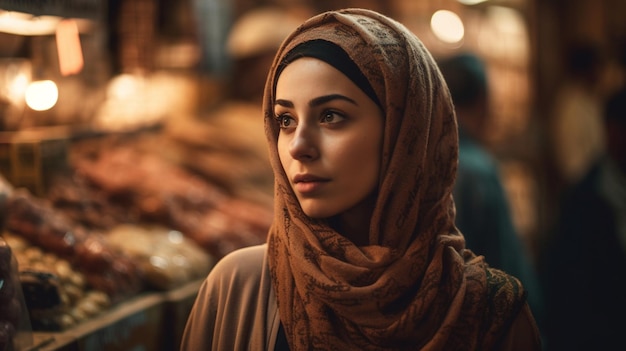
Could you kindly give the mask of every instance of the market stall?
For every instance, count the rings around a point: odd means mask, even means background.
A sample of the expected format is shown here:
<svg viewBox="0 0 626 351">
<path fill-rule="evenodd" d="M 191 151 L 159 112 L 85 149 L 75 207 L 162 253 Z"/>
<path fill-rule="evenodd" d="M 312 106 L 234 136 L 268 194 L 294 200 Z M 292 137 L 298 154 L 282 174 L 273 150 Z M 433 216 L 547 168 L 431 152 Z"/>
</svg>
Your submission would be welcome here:
<svg viewBox="0 0 626 351">
<path fill-rule="evenodd" d="M 175 350 L 200 283 L 218 259 L 234 249 L 264 242 L 271 217 L 272 176 L 265 155 L 262 127 L 247 106 L 225 106 L 218 112 L 198 115 L 199 82 L 194 71 L 195 48 L 184 40 L 163 41 L 156 33 L 156 2 L 144 0 L 124 2 L 119 9 L 102 1 L 68 1 L 28 2 L 0 1 L 0 39 L 3 43 L 0 62 L 0 291 L 0 351 L 35 350 Z M 218 100 L 219 89 L 213 89 L 214 100 Z"/>
</svg>

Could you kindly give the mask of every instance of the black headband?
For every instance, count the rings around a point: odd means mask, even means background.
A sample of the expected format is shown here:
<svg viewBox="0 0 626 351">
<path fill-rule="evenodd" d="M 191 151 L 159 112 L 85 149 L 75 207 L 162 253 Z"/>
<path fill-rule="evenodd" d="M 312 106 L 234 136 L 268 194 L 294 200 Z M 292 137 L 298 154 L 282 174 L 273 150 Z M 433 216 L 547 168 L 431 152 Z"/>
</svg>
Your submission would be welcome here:
<svg viewBox="0 0 626 351">
<path fill-rule="evenodd" d="M 354 62 L 342 48 L 331 42 L 319 39 L 301 43 L 293 48 L 290 52 L 286 54 L 277 69 L 276 76 L 276 81 L 286 66 L 299 58 L 306 57 L 312 57 L 323 61 L 329 64 L 344 74 L 354 83 L 371 99 L 382 109 L 380 102 L 370 83 L 366 77 Z"/>
</svg>

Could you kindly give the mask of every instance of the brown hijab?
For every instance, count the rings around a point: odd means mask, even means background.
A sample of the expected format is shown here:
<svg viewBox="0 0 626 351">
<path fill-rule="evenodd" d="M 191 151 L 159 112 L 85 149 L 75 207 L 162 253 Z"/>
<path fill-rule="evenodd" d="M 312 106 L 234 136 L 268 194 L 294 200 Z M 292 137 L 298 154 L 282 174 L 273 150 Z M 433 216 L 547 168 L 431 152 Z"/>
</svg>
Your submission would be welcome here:
<svg viewBox="0 0 626 351">
<path fill-rule="evenodd" d="M 416 36 L 398 22 L 372 11 L 360 9 L 345 9 L 321 14 L 309 19 L 285 40 L 279 49 L 266 84 L 264 100 L 265 126 L 275 178 L 275 216 L 268 240 L 270 269 L 281 318 L 291 350 L 491 350 L 502 337 L 524 302 L 525 293 L 518 280 L 502 272 L 489 268 L 482 258 L 465 249 L 464 239 L 454 225 L 455 209 L 451 194 L 456 172 L 458 151 L 457 125 L 448 89 L 431 55 Z M 384 109 L 385 127 L 377 204 L 370 221 L 368 246 L 357 247 L 322 220 L 311 219 L 303 213 L 283 171 L 277 152 L 278 127 L 273 116 L 274 90 L 281 61 L 297 44 L 316 39 L 328 40 L 344 49 L 368 79 Z"/>
</svg>

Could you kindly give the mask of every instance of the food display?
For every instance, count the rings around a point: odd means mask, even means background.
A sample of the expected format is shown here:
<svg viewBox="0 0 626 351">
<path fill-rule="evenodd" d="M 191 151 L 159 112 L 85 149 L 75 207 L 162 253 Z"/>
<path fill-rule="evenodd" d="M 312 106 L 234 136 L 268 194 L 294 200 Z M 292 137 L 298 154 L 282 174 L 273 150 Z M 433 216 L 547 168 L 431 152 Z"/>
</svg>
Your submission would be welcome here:
<svg viewBox="0 0 626 351">
<path fill-rule="evenodd" d="M 215 184 L 168 159 L 160 154 L 159 150 L 136 141 L 132 143 L 110 143 L 93 150 L 83 146 L 72 158 L 73 176 L 59 179 L 48 194 L 48 199 L 58 211 L 89 228 L 97 228 L 101 231 L 108 231 L 118 224 L 156 224 L 179 231 L 205 249 L 209 254 L 218 259 L 234 249 L 264 242 L 271 222 L 272 208 L 234 196 Z"/>
<path fill-rule="evenodd" d="M 118 225 L 110 231 L 107 236 L 112 245 L 116 246 L 133 257 L 134 260 L 140 264 L 148 287 L 157 290 L 170 290 L 189 282 L 205 277 L 212 267 L 214 259 L 204 250 L 190 239 L 185 237 L 181 232 L 156 225 L 127 225 Z"/>
<path fill-rule="evenodd" d="M 84 274 L 74 269 L 70 262 L 30 244 L 22 238 L 6 231 L 3 235 L 13 250 L 19 269 L 19 277 L 33 330 L 57 331 L 69 328 L 87 320 L 106 310 L 112 304 L 107 293 L 90 288 Z"/>
<path fill-rule="evenodd" d="M 18 342 L 17 338 L 19 332 L 30 332 L 30 325 L 26 308 L 24 303 L 20 281 L 18 275 L 17 262 L 13 254 L 13 251 L 7 242 L 0 235 L 0 351 L 7 351 L 14 350 Z"/>
<path fill-rule="evenodd" d="M 37 194 L 24 187 L 12 187 L 7 181 L 0 184 L 5 191 L 0 191 L 2 234 L 13 255 L 16 278 L 4 284 L 5 290 L 11 284 L 19 286 L 23 292 L 23 312 L 28 316 L 33 331 L 62 332 L 99 316 L 124 302 L 144 293 L 165 292 L 186 286 L 204 278 L 217 260 L 235 249 L 264 242 L 272 216 L 267 204 L 260 204 L 239 196 L 162 154 L 151 146 L 154 141 L 149 134 L 121 142 L 75 142 L 68 170 L 47 180 L 47 193 Z M 14 334 L 15 328 L 2 321 L 0 335 Z M 16 301 L 0 301 L 0 309 L 16 309 Z"/>
<path fill-rule="evenodd" d="M 11 351 L 25 342 L 19 340 L 18 335 L 21 332 L 30 332 L 30 325 L 27 308 L 24 302 L 21 285 L 18 272 L 18 264 L 12 248 L 2 235 L 0 235 L 0 351 Z M 13 188 L 4 178 L 0 176 L 0 223 L 3 224 L 5 218 L 7 198 L 11 196 L 13 192 Z"/>
<path fill-rule="evenodd" d="M 134 295 L 143 290 L 143 283 L 142 274 L 137 264 L 123 252 L 111 245 L 103 234 L 75 224 L 53 208 L 46 200 L 32 196 L 26 189 L 16 189 L 7 201 L 6 230 L 23 238 L 30 244 L 68 261 L 72 265 L 80 270 L 88 284 L 95 289 L 105 292 L 114 302 Z"/>
<path fill-rule="evenodd" d="M 15 298 L 15 289 L 16 280 L 12 274 L 13 270 L 11 248 L 2 240 L 0 240 L 0 306 L 3 310 L 0 319 L 0 350 L 8 350 L 16 331 L 16 327 L 20 313 L 20 307 Z"/>
<path fill-rule="evenodd" d="M 154 4 L 149 0 L 134 5 L 113 7 L 110 14 L 123 29 L 101 25 L 88 16 L 75 20 L 76 6 L 56 6 L 54 15 L 63 18 L 61 29 L 75 21 L 79 46 L 81 68 L 69 74 L 58 67 L 68 67 L 58 54 L 66 54 L 67 32 L 50 27 L 52 32 L 37 36 L 29 53 L 16 53 L 13 45 L 6 45 L 0 72 L 6 84 L 0 110 L 0 264 L 0 351 L 23 351 L 12 347 L 24 326 L 18 325 L 18 316 L 27 318 L 29 331 L 38 333 L 46 349 L 68 342 L 66 349 L 109 349 L 155 349 L 135 340 L 171 324 L 182 325 L 196 289 L 218 260 L 235 249 L 264 243 L 273 217 L 273 176 L 267 155 L 263 125 L 256 106 L 237 104 L 199 114 L 199 99 L 207 97 L 217 103 L 225 94 L 223 82 L 197 82 L 196 63 L 189 62 L 189 73 L 180 64 L 180 56 L 165 54 L 167 48 L 180 50 L 192 61 L 196 59 L 196 46 L 143 42 L 143 46 L 155 49 L 158 54 L 146 56 L 155 63 L 137 62 L 131 56 L 111 57 L 99 38 L 112 36 L 121 44 L 119 53 L 135 52 L 137 22 L 154 25 Z M 77 338 L 90 334 L 89 344 L 69 344 L 68 339 Z M 45 14 L 39 6 L 28 6 L 17 8 Z M 45 91 L 33 92 L 45 75 Z M 166 330 L 167 338 L 174 340 L 177 330 Z M 100 19 L 100 6 L 94 6 L 94 17 Z M 4 38 L 23 40 L 21 33 Z M 173 70 L 159 70 L 167 62 Z M 142 16 L 126 16 L 135 11 Z M 103 346 L 110 341 L 115 347 Z"/>
<path fill-rule="evenodd" d="M 174 131 L 145 130 L 126 133 L 67 134 L 67 164 L 53 172 L 36 171 L 43 187 L 31 188 L 26 178 L 16 186 L 4 180 L 0 182 L 0 236 L 6 239 L 6 247 L 11 249 L 14 275 L 10 282 L 4 281 L 0 297 L 0 339 L 15 344 L 20 327 L 6 321 L 18 313 L 28 319 L 28 327 L 40 343 L 45 338 L 71 338 L 107 338 L 120 331 L 114 340 L 135 346 L 144 330 L 155 330 L 174 323 L 178 327 L 183 325 L 196 289 L 218 260 L 233 250 L 264 242 L 272 219 L 271 190 L 272 179 L 261 156 L 265 150 L 254 148 L 259 139 L 240 136 L 241 145 L 227 143 L 226 131 L 239 131 L 232 120 L 229 128 L 223 124 L 198 128 L 202 123 L 187 124 Z M 38 144 L 42 159 L 24 158 L 24 162 L 33 162 L 31 169 L 39 170 L 38 164 L 56 164 L 43 144 Z M 21 305 L 17 299 L 2 298 L 12 285 L 21 289 Z M 183 142 L 188 130 L 196 130 L 194 142 Z M 167 331 L 175 341 L 181 333 L 177 329 Z M 28 175 L 22 171 L 17 178 Z"/>
</svg>

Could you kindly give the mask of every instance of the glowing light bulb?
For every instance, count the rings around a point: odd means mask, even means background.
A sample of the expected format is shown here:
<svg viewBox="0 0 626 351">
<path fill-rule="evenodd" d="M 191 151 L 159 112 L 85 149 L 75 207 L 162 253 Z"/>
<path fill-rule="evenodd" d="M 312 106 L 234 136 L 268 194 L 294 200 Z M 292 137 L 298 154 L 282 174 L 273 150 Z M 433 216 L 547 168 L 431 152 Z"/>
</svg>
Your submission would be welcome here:
<svg viewBox="0 0 626 351">
<path fill-rule="evenodd" d="M 25 92 L 25 96 L 26 104 L 32 109 L 36 111 L 43 111 L 48 110 L 56 104 L 58 99 L 58 89 L 56 84 L 50 80 L 44 80 L 42 81 L 37 81 L 30 83 Z"/>
<path fill-rule="evenodd" d="M 437 10 L 431 18 L 431 28 L 436 37 L 445 42 L 452 44 L 459 43 L 464 37 L 464 26 L 462 21 L 456 13 L 446 10 Z"/>
</svg>

